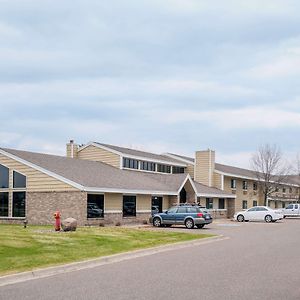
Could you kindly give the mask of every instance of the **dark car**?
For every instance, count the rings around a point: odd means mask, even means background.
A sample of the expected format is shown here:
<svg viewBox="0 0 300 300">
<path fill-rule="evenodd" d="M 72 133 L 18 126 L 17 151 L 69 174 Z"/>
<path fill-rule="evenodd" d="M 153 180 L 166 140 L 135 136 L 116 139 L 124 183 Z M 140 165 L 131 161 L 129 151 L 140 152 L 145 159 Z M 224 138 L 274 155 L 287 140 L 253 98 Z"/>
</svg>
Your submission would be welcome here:
<svg viewBox="0 0 300 300">
<path fill-rule="evenodd" d="M 197 205 L 188 205 L 180 205 L 174 206 L 165 212 L 156 214 L 150 217 L 150 221 L 155 227 L 159 227 L 164 225 L 169 227 L 173 225 L 185 225 L 188 229 L 192 229 L 195 225 L 198 228 L 202 228 L 206 225 L 212 223 L 213 219 L 209 212 L 205 211 Z"/>
</svg>

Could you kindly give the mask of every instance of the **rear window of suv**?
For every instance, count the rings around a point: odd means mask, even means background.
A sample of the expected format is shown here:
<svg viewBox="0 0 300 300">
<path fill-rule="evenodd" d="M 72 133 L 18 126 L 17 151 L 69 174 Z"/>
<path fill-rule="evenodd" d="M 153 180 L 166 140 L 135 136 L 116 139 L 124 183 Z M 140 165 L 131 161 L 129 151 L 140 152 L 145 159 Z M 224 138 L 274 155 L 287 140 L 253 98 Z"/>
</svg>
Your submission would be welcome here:
<svg viewBox="0 0 300 300">
<path fill-rule="evenodd" d="M 199 211 L 201 210 L 196 207 L 188 207 L 187 209 L 187 213 L 196 213 L 201 212 Z"/>
</svg>

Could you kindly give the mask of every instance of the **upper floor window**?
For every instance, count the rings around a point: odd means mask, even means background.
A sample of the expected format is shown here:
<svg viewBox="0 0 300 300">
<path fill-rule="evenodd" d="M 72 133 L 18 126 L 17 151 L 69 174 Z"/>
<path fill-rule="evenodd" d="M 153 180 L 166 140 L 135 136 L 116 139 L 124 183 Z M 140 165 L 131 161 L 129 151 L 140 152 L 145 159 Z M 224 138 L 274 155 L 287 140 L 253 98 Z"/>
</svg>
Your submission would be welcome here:
<svg viewBox="0 0 300 300">
<path fill-rule="evenodd" d="M 13 171 L 13 188 L 26 188 L 26 177 L 23 175 L 15 171 Z"/>
<path fill-rule="evenodd" d="M 152 162 L 142 161 L 140 163 L 140 169 L 142 170 L 151 171 L 155 171 L 156 167 L 156 164 Z"/>
<path fill-rule="evenodd" d="M 157 167 L 157 171 L 163 173 L 171 173 L 171 166 L 169 165 L 158 164 Z"/>
<path fill-rule="evenodd" d="M 0 165 L 0 188 L 9 188 L 9 169 L 6 167 L 2 165 Z"/>
<path fill-rule="evenodd" d="M 284 193 L 286 193 L 286 188 L 284 186 L 282 189 L 283 194 Z"/>
<path fill-rule="evenodd" d="M 289 193 L 293 193 L 293 188 L 291 186 L 289 189 Z"/>
<path fill-rule="evenodd" d="M 134 169 L 138 169 L 139 164 L 138 160 L 131 159 L 127 158 L 123 158 L 123 167 L 126 168 Z"/>
<path fill-rule="evenodd" d="M 275 192 L 279 192 L 279 187 L 277 186 L 276 185 Z"/>
<path fill-rule="evenodd" d="M 248 182 L 247 181 L 243 181 L 243 190 L 247 190 L 248 188 Z"/>
<path fill-rule="evenodd" d="M 172 168 L 172 172 L 173 174 L 184 173 L 184 168 L 182 167 L 177 166 L 173 166 Z"/>
<path fill-rule="evenodd" d="M 236 179 L 231 179 L 231 187 L 232 189 L 236 189 Z"/>
<path fill-rule="evenodd" d="M 255 181 L 253 184 L 253 189 L 255 192 L 258 188 L 257 183 Z"/>
</svg>

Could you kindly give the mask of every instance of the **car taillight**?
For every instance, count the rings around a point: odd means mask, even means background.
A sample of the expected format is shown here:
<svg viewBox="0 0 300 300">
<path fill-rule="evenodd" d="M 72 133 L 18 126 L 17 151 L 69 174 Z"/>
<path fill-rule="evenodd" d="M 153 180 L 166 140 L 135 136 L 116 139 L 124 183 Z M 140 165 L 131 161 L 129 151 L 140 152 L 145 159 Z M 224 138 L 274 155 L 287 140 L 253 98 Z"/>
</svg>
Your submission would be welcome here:
<svg viewBox="0 0 300 300">
<path fill-rule="evenodd" d="M 203 217 L 203 213 L 197 213 L 197 217 Z"/>
</svg>

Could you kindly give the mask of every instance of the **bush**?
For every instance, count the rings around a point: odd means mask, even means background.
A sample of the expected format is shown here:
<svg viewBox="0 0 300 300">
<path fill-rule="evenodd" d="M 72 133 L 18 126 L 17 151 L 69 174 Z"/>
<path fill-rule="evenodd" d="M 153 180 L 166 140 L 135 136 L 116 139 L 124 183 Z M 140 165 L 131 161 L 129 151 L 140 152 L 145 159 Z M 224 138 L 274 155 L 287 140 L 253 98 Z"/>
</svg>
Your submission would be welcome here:
<svg viewBox="0 0 300 300">
<path fill-rule="evenodd" d="M 147 225 L 148 223 L 148 221 L 147 220 L 143 220 L 142 223 L 143 225 Z"/>
<path fill-rule="evenodd" d="M 121 226 L 121 223 L 119 221 L 115 223 L 115 226 Z"/>
<path fill-rule="evenodd" d="M 105 224 L 103 223 L 99 223 L 99 227 L 105 227 Z"/>
</svg>

